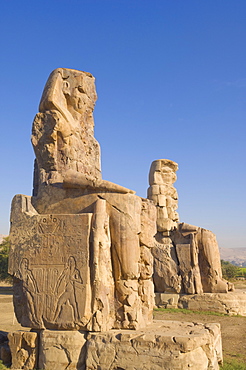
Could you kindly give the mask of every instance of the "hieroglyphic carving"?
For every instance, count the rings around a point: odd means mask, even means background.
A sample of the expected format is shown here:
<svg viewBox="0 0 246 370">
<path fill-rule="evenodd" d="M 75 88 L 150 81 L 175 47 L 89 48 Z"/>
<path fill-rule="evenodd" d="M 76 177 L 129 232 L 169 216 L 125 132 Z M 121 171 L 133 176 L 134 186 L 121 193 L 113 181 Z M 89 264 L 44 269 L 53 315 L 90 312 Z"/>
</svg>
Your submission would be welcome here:
<svg viewBox="0 0 246 370">
<path fill-rule="evenodd" d="M 37 324 L 38 325 L 42 325 L 42 321 L 40 320 L 38 306 L 37 297 L 39 293 L 39 289 L 38 288 L 36 279 L 34 277 L 32 272 L 29 267 L 29 261 L 27 258 L 23 258 L 20 262 L 19 268 L 17 271 L 15 276 L 22 282 L 22 288 L 24 299 L 26 300 L 28 311 L 30 312 L 31 316 L 33 319 Z"/>
<path fill-rule="evenodd" d="M 88 309 L 90 302 L 90 292 L 88 295 L 88 285 L 90 285 L 89 272 L 89 241 L 91 218 L 91 214 L 82 214 L 80 215 L 40 215 L 32 217 L 32 221 L 35 225 L 35 231 L 32 236 L 28 235 L 25 244 L 29 248 L 24 248 L 16 253 L 14 253 L 15 258 L 13 267 L 15 271 L 15 291 L 19 293 L 15 295 L 15 304 L 18 318 L 23 325 L 30 326 L 37 328 L 62 328 L 84 327 L 88 321 L 90 317 Z"/>
<path fill-rule="evenodd" d="M 56 321 L 61 312 L 62 306 L 68 302 L 72 306 L 73 312 L 73 318 L 76 322 L 80 322 L 80 318 L 78 305 L 79 301 L 78 297 L 81 298 L 78 292 L 83 289 L 83 281 L 81 277 L 80 271 L 76 268 L 76 261 L 74 257 L 70 255 L 67 265 L 59 277 L 55 287 L 55 291 L 59 297 L 54 317 L 54 321 Z"/>
</svg>

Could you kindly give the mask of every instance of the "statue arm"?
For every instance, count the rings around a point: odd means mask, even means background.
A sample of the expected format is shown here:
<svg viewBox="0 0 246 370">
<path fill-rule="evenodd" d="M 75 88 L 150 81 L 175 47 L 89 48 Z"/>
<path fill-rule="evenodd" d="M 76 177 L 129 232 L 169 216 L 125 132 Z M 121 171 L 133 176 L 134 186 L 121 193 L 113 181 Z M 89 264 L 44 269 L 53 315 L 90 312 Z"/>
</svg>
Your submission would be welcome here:
<svg viewBox="0 0 246 370">
<path fill-rule="evenodd" d="M 88 188 L 102 190 L 119 193 L 124 193 L 124 194 L 128 193 L 135 194 L 135 191 L 129 189 L 117 184 L 111 182 L 106 180 L 92 180 L 87 178 L 82 174 L 72 170 L 71 170 L 66 173 L 66 174 L 63 181 L 63 187 L 66 188 Z"/>
</svg>

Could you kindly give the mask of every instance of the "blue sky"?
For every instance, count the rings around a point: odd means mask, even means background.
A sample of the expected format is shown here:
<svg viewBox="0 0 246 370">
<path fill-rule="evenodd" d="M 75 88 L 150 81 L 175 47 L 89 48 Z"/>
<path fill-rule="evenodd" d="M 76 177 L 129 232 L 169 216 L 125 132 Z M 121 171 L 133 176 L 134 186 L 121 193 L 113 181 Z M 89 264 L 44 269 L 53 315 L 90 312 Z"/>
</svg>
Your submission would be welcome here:
<svg viewBox="0 0 246 370">
<path fill-rule="evenodd" d="M 11 197 L 19 193 L 31 195 L 34 156 L 30 141 L 31 127 L 45 83 L 51 71 L 59 66 L 91 72 L 96 78 L 98 97 L 94 115 L 95 121 L 95 135 L 101 146 L 103 178 L 136 190 L 138 195 L 145 197 L 148 184 L 148 172 L 152 160 L 167 158 L 179 163 L 177 187 L 179 195 L 179 212 L 181 221 L 204 227 L 216 233 L 220 247 L 246 247 L 246 198 L 245 194 L 246 172 L 246 124 L 246 4 L 245 0 L 67 0 L 6 1 L 1 1 L 0 24 L 1 72 L 0 105 L 1 132 L 0 139 L 1 156 L 0 169 L 0 234 L 8 234 Z"/>
</svg>

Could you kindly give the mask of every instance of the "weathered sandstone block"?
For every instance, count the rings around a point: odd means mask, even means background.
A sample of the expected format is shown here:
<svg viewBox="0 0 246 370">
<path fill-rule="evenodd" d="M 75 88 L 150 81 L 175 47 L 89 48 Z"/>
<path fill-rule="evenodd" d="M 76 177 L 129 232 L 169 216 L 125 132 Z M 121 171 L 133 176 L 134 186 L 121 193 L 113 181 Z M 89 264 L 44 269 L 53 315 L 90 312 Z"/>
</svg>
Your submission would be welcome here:
<svg viewBox="0 0 246 370">
<path fill-rule="evenodd" d="M 105 333 L 91 333 L 88 335 L 86 363 L 86 369 L 90 369 L 113 370 L 113 369 L 132 370 L 144 369 L 149 370 L 158 370 L 162 369 L 171 370 L 179 370 L 191 368 L 202 370 L 209 369 L 219 369 L 218 363 L 221 363 L 222 359 L 220 329 L 218 324 L 199 324 L 169 321 L 156 321 L 146 330 L 141 330 L 134 332 L 127 331 L 121 332 L 115 330 Z"/>
<path fill-rule="evenodd" d="M 11 368 L 21 370 L 19 369 L 30 370 L 35 369 L 37 365 L 38 355 L 38 334 L 34 332 L 29 332 L 19 331 L 17 332 L 12 332 L 8 334 L 9 346 L 11 351 L 12 359 L 12 364 Z"/>
<path fill-rule="evenodd" d="M 192 310 L 219 312 L 223 314 L 235 315 L 239 315 L 246 316 L 246 292 L 230 292 L 228 293 L 204 293 L 200 295 L 186 295 L 180 296 L 178 303 L 179 308 L 184 308 Z"/>
<path fill-rule="evenodd" d="M 85 365 L 86 347 L 86 332 L 72 331 L 59 331 L 43 330 L 40 334 L 39 357 L 39 365 L 38 363 L 40 369 L 65 370 L 69 370 L 76 369 L 81 370 L 86 369 Z"/>
</svg>

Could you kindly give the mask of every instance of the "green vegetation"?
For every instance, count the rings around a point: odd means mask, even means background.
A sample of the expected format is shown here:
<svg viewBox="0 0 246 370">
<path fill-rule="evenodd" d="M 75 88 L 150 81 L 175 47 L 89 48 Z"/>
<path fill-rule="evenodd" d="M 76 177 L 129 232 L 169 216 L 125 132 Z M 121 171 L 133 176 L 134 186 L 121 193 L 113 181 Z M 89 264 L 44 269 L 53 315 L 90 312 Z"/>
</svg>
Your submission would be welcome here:
<svg viewBox="0 0 246 370">
<path fill-rule="evenodd" d="M 242 277 L 246 279 L 246 267 L 240 267 L 239 266 L 238 271 L 237 277 Z"/>
<path fill-rule="evenodd" d="M 228 280 L 232 280 L 236 278 L 239 274 L 240 268 L 227 261 L 221 260 L 221 265 L 223 278 L 224 278 Z"/>
<path fill-rule="evenodd" d="M 161 312 L 163 311 L 167 313 L 175 313 L 192 314 L 209 315 L 214 316 L 218 316 L 243 317 L 240 315 L 230 315 L 222 313 L 209 311 L 198 311 L 185 309 L 173 308 L 155 308 L 154 311 Z"/>
<path fill-rule="evenodd" d="M 229 360 L 225 359 L 224 362 L 223 366 L 220 367 L 220 370 L 246 370 L 246 365 L 242 359 L 242 361 L 238 359 L 237 360 L 235 359 Z"/>
<path fill-rule="evenodd" d="M 8 257 L 10 245 L 9 237 L 5 237 L 0 245 L 0 280 L 10 280 L 11 278 L 9 274 L 8 273 Z"/>
<path fill-rule="evenodd" d="M 4 365 L 3 364 L 1 360 L 0 361 L 0 370 L 4 370 L 8 368 Z"/>
</svg>

